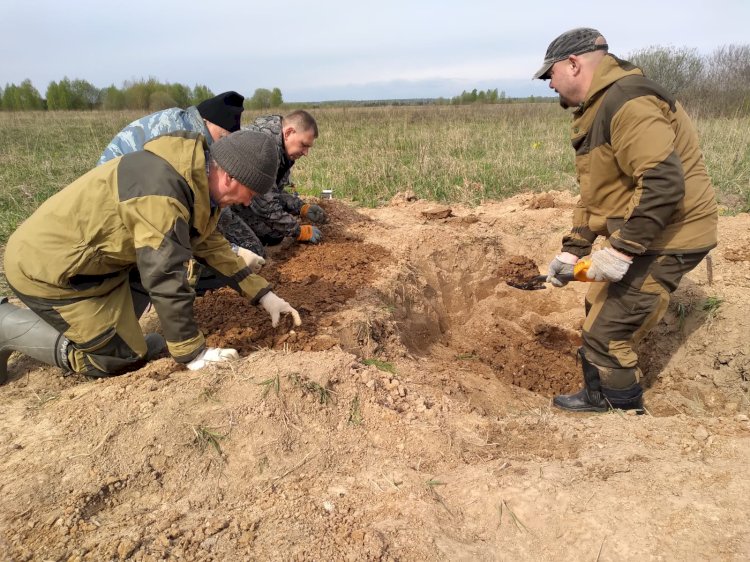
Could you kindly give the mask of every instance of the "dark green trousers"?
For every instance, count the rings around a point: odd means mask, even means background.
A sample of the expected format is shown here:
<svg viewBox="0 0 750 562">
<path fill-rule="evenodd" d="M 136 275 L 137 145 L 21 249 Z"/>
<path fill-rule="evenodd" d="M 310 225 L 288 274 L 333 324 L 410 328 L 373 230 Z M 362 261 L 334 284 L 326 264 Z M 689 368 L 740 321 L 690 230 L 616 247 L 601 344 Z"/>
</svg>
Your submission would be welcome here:
<svg viewBox="0 0 750 562">
<path fill-rule="evenodd" d="M 626 389 L 639 381 L 641 374 L 638 366 L 637 345 L 648 332 L 659 322 L 666 312 L 671 293 L 675 291 L 683 276 L 695 268 L 708 253 L 673 255 L 650 255 L 635 257 L 627 273 L 621 281 L 616 283 L 592 283 L 586 297 L 586 316 L 583 328 L 583 352 L 588 360 L 599 369 L 602 386 L 613 389 Z"/>
<path fill-rule="evenodd" d="M 149 298 L 140 282 L 139 272 L 135 269 L 121 278 L 121 282 L 106 294 L 78 298 L 46 299 L 24 295 L 12 287 L 13 291 L 25 305 L 70 340 L 68 359 L 70 367 L 74 372 L 92 376 L 116 375 L 139 368 L 145 364 L 147 346 L 138 320 L 149 304 Z"/>
</svg>

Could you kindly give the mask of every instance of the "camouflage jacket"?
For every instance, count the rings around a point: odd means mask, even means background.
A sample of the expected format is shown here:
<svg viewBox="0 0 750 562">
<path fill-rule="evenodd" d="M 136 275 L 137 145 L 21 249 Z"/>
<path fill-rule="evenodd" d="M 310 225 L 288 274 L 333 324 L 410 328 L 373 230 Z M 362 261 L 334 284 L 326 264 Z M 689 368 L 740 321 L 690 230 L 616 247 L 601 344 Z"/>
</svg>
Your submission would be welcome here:
<svg viewBox="0 0 750 562">
<path fill-rule="evenodd" d="M 148 141 L 143 150 L 128 154 L 95 168 L 58 192 L 42 204 L 9 238 L 4 258 L 6 277 L 15 290 L 32 297 L 54 300 L 90 298 L 106 294 L 128 280 L 129 272 L 136 267 L 157 313 L 171 355 L 180 363 L 190 362 L 205 348 L 205 340 L 193 316 L 195 293 L 188 283 L 187 263 L 195 258 L 237 282 L 243 294 L 254 304 L 271 289 L 268 282 L 252 272 L 242 259 L 233 253 L 228 242 L 216 231 L 220 211 L 210 201 L 204 136 L 189 132 L 176 132 Z"/>
<path fill-rule="evenodd" d="M 253 123 L 242 129 L 263 132 L 276 140 L 280 164 L 277 174 L 276 185 L 266 195 L 254 197 L 249 207 L 245 207 L 238 205 L 231 207 L 232 212 L 236 215 L 262 239 L 269 238 L 298 237 L 300 233 L 300 226 L 297 218 L 305 202 L 294 192 L 285 191 L 285 186 L 293 186 L 291 179 L 291 172 L 294 162 L 287 155 L 285 150 L 281 124 L 281 115 L 271 115 L 255 119 Z M 226 237 L 233 242 L 232 231 L 222 230 Z"/>
<path fill-rule="evenodd" d="M 121 130 L 110 142 L 103 152 L 96 165 L 100 165 L 125 154 L 142 150 L 146 142 L 158 136 L 179 131 L 189 131 L 203 134 L 208 144 L 212 144 L 213 140 L 208 131 L 203 120 L 196 107 L 191 106 L 186 109 L 172 108 L 159 111 L 134 121 Z"/>
</svg>

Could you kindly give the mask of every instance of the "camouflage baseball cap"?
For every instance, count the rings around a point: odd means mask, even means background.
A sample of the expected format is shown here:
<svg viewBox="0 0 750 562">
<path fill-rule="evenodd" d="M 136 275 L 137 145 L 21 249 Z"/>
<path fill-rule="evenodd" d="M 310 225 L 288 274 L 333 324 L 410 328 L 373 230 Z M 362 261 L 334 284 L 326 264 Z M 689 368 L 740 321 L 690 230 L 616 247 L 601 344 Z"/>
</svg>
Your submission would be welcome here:
<svg viewBox="0 0 750 562">
<path fill-rule="evenodd" d="M 546 52 L 544 61 L 542 66 L 533 76 L 534 79 L 548 79 L 551 68 L 556 62 L 563 60 L 572 55 L 577 55 L 598 50 L 607 50 L 608 46 L 605 42 L 600 44 L 596 44 L 597 38 L 602 37 L 601 33 L 597 30 L 592 28 L 577 28 L 565 32 L 551 42 Z"/>
</svg>

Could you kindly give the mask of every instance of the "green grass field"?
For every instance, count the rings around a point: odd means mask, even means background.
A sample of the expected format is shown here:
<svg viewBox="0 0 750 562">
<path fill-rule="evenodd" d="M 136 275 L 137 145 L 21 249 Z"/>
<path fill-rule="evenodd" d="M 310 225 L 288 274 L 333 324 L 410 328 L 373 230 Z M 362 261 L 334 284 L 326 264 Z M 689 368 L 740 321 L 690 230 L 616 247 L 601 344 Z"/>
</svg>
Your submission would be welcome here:
<svg viewBox="0 0 750 562">
<path fill-rule="evenodd" d="M 360 205 L 375 206 L 386 202 L 398 191 L 412 190 L 421 198 L 474 205 L 489 199 L 502 199 L 523 191 L 576 190 L 572 151 L 568 139 L 569 115 L 553 103 L 470 106 L 427 106 L 360 108 L 343 107 L 313 110 L 322 133 L 310 155 L 297 163 L 293 177 L 301 193 L 317 195 L 321 189 L 332 188 L 337 198 L 349 199 Z M 142 115 L 134 112 L 0 112 L 0 245 L 4 245 L 11 232 L 45 199 L 93 167 L 106 144 L 126 124 Z M 707 163 L 725 214 L 750 210 L 750 117 L 729 119 L 700 119 L 696 121 Z M 244 123 L 258 116 L 246 110 Z"/>
</svg>

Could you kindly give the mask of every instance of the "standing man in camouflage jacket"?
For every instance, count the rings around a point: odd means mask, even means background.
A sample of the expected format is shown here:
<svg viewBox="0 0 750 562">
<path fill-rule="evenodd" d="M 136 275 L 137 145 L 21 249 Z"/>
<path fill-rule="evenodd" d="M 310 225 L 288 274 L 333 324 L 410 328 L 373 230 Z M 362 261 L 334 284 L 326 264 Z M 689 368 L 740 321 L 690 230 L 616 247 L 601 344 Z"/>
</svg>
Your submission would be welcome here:
<svg viewBox="0 0 750 562">
<path fill-rule="evenodd" d="M 298 312 L 273 292 L 265 279 L 254 274 L 216 230 L 220 209 L 232 204 L 248 205 L 252 197 L 272 189 L 278 162 L 274 144 L 267 136 L 251 131 L 238 131 L 213 143 L 209 150 L 202 135 L 185 131 L 162 135 L 146 143 L 143 151 L 130 153 L 97 167 L 49 198 L 9 237 L 3 262 L 9 286 L 28 309 L 19 308 L 0 298 L 0 383 L 7 377 L 7 360 L 12 351 L 19 351 L 47 363 L 74 372 L 97 377 L 116 375 L 138 368 L 164 348 L 165 340 L 157 334 L 143 335 L 138 320 L 150 300 L 159 318 L 170 355 L 191 369 L 199 369 L 210 363 L 239 357 L 234 349 L 207 348 L 193 316 L 195 293 L 187 282 L 187 264 L 194 256 L 231 279 L 252 303 L 261 305 L 270 315 L 275 327 L 281 314 L 291 314 L 296 325 L 301 324 Z"/>
<path fill-rule="evenodd" d="M 586 295 L 586 316 L 583 327 L 583 346 L 579 349 L 585 387 L 576 394 L 556 396 L 552 404 L 568 411 L 605 411 L 610 408 L 642 409 L 642 390 L 636 349 L 639 341 L 664 315 L 671 295 L 684 275 L 691 271 L 717 243 L 717 209 L 714 191 L 706 169 L 695 128 L 680 104 L 663 87 L 644 77 L 641 69 L 608 53 L 607 41 L 596 29 L 578 28 L 559 35 L 549 46 L 542 66 L 533 78 L 550 80 L 549 86 L 559 94 L 562 108 L 573 108 L 572 138 L 581 197 L 573 215 L 573 230 L 563 238 L 561 253 L 550 263 L 548 281 L 562 287 L 572 275 L 576 261 L 590 255 L 587 277 L 594 282 Z M 606 237 L 602 248 L 592 252 L 592 244 L 598 236 Z"/>
<path fill-rule="evenodd" d="M 285 186 L 294 186 L 290 179 L 291 170 L 297 160 L 308 153 L 318 135 L 317 123 L 310 113 L 303 110 L 297 110 L 283 117 L 276 115 L 257 118 L 247 129 L 264 133 L 274 139 L 278 151 L 279 163 L 274 188 L 262 197 L 256 197 L 248 208 L 236 206 L 232 208 L 233 215 L 223 215 L 219 227 L 230 242 L 242 246 L 244 241 L 241 228 L 245 225 L 249 226 L 264 245 L 277 245 L 286 237 L 290 237 L 300 242 L 315 243 L 322 241 L 322 233 L 316 226 L 299 224 L 298 217 L 320 225 L 327 221 L 326 213 L 320 206 L 306 203 L 295 193 L 285 191 Z"/>
<path fill-rule="evenodd" d="M 158 136 L 179 131 L 189 131 L 203 134 L 209 147 L 216 141 L 240 129 L 242 113 L 244 109 L 244 97 L 237 92 L 228 91 L 203 101 L 196 106 L 191 106 L 185 109 L 175 107 L 159 111 L 134 121 L 121 130 L 110 142 L 103 152 L 96 165 L 101 165 L 117 157 L 143 149 L 146 142 Z M 236 224 L 237 237 L 242 239 L 243 244 L 233 244 L 232 249 L 257 273 L 266 262 L 262 257 L 264 251 L 262 244 L 249 227 L 243 224 Z M 230 213 L 228 208 L 224 213 Z"/>
</svg>

